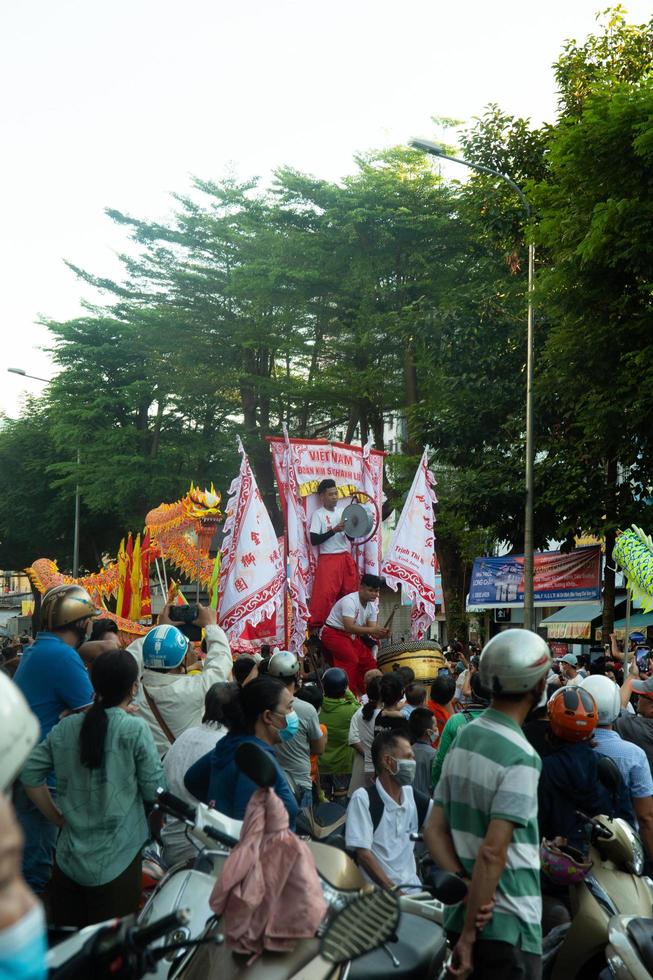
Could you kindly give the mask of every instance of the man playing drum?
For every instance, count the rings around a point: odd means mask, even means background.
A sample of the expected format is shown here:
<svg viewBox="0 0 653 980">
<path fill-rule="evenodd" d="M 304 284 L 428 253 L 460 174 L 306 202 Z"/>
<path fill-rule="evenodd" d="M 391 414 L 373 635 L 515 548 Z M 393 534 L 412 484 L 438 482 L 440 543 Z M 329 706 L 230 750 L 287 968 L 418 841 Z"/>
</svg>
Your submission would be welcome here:
<svg viewBox="0 0 653 980">
<path fill-rule="evenodd" d="M 321 481 L 317 488 L 321 506 L 312 515 L 310 526 L 310 542 L 318 548 L 318 560 L 310 603 L 310 615 L 309 626 L 315 630 L 323 625 L 334 604 L 339 598 L 358 589 L 359 574 L 351 553 L 351 543 L 345 533 L 342 516 L 346 504 L 338 503 L 339 496 L 335 480 L 327 478 Z"/>
<path fill-rule="evenodd" d="M 378 666 L 365 640 L 377 641 L 388 636 L 389 631 L 377 624 L 377 613 L 375 603 L 379 596 L 382 581 L 378 576 L 371 574 L 364 574 L 358 590 L 341 598 L 333 605 L 321 634 L 322 645 L 331 658 L 333 666 L 343 668 L 348 675 L 350 689 L 357 694 L 364 693 L 364 676 L 367 671 Z"/>
</svg>

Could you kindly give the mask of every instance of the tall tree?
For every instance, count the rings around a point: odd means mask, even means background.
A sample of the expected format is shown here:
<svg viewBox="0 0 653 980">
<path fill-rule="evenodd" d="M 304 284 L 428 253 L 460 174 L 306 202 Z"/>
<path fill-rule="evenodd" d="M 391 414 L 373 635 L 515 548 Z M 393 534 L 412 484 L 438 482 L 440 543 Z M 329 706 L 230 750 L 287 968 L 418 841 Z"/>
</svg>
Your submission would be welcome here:
<svg viewBox="0 0 653 980">
<path fill-rule="evenodd" d="M 581 113 L 561 120 L 549 145 L 550 176 L 534 191 L 540 213 L 537 234 L 551 255 L 551 264 L 542 274 L 542 296 L 554 318 L 543 354 L 541 380 L 543 396 L 554 406 L 547 435 L 547 456 L 541 463 L 548 477 L 545 494 L 560 518 L 559 533 L 570 539 L 581 530 L 604 536 L 609 556 L 617 528 L 637 519 L 649 522 L 647 498 L 653 479 L 653 462 L 650 427 L 653 309 L 651 305 L 653 210 L 650 203 L 653 186 L 653 89 L 628 82 L 617 82 L 584 97 Z M 610 632 L 613 614 L 612 579 L 608 577 L 604 629 Z"/>
</svg>

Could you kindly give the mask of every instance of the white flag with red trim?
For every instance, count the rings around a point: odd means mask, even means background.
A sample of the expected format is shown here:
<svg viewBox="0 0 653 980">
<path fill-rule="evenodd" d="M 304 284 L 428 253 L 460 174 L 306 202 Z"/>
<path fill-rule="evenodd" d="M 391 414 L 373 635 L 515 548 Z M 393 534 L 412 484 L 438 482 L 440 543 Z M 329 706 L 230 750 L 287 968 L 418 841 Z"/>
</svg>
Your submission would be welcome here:
<svg viewBox="0 0 653 980">
<path fill-rule="evenodd" d="M 316 561 L 314 552 L 310 542 L 310 532 L 304 507 L 300 501 L 294 450 L 284 425 L 285 450 L 284 455 L 284 468 L 287 489 L 286 504 L 287 549 L 288 569 L 288 586 L 291 603 L 292 626 L 289 639 L 289 649 L 293 652 L 301 655 L 309 618 L 308 591 L 313 580 Z"/>
<path fill-rule="evenodd" d="M 381 573 L 390 587 L 396 591 L 401 584 L 403 594 L 412 600 L 411 623 L 411 635 L 413 639 L 422 639 L 435 617 L 435 604 L 436 567 L 433 505 L 436 501 L 434 489 L 435 480 L 428 468 L 428 446 L 424 452 L 382 565 Z"/>
<path fill-rule="evenodd" d="M 238 649 L 238 641 L 246 626 L 254 627 L 263 620 L 271 620 L 276 614 L 276 623 L 282 622 L 285 578 L 282 555 L 272 523 L 259 491 L 245 451 L 239 438 L 238 446 L 242 456 L 239 475 L 231 484 L 226 512 L 218 595 L 218 622 L 226 633 L 233 648 Z"/>
</svg>

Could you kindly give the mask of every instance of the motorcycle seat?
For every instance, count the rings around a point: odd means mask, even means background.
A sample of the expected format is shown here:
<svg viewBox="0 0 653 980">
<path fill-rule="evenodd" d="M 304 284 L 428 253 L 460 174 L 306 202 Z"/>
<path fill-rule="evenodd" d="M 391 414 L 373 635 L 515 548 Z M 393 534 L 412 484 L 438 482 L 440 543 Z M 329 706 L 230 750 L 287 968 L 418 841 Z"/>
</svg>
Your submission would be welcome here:
<svg viewBox="0 0 653 980">
<path fill-rule="evenodd" d="M 401 917 L 397 931 L 397 939 L 386 944 L 401 965 L 396 969 L 384 948 L 378 948 L 353 961 L 352 961 L 348 980 L 377 980 L 381 977 L 397 976 L 404 980 L 421 980 L 425 977 L 438 975 L 444 961 L 446 952 L 446 941 L 444 931 L 437 923 L 428 924 L 423 917 L 404 912 Z"/>
<path fill-rule="evenodd" d="M 640 957 L 649 974 L 653 975 L 653 919 L 649 918 L 638 917 L 633 919 L 628 923 L 627 930 L 636 947 Z"/>
</svg>

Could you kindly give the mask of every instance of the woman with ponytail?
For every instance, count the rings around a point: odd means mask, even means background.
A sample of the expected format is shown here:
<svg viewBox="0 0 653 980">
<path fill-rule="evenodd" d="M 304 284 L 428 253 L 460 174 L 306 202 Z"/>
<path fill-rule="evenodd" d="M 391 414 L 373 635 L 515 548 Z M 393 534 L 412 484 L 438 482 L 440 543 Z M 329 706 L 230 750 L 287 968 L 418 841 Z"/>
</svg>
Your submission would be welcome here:
<svg viewBox="0 0 653 980">
<path fill-rule="evenodd" d="M 256 784 L 240 771 L 235 761 L 236 750 L 243 743 L 252 742 L 269 754 L 278 772 L 274 789 L 288 810 L 290 827 L 294 829 L 298 805 L 285 776 L 275 757 L 273 746 L 294 736 L 298 727 L 297 715 L 292 708 L 293 697 L 288 687 L 275 677 L 263 676 L 255 679 L 234 691 L 232 697 L 223 707 L 223 719 L 229 733 L 218 742 L 213 750 L 202 757 L 187 771 L 184 782 L 189 793 L 197 799 L 210 804 L 231 818 L 242 820 L 249 800 L 257 788 Z"/>
<path fill-rule="evenodd" d="M 138 666 L 132 654 L 118 648 L 100 655 L 91 665 L 90 677 L 96 696 L 88 711 L 71 715 L 60 721 L 33 751 L 20 777 L 28 795 L 44 816 L 60 828 L 50 889 L 53 924 L 80 927 L 127 914 L 137 911 L 141 889 L 141 848 L 149 837 L 144 805 L 155 800 L 156 788 L 166 786 L 159 756 L 146 721 L 126 711 L 138 689 Z M 57 806 L 53 801 L 46 780 L 53 773 L 57 782 Z"/>
</svg>

